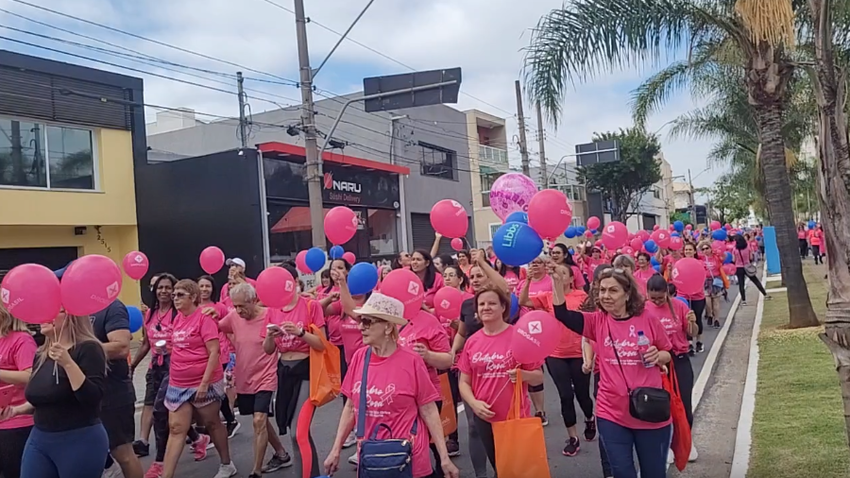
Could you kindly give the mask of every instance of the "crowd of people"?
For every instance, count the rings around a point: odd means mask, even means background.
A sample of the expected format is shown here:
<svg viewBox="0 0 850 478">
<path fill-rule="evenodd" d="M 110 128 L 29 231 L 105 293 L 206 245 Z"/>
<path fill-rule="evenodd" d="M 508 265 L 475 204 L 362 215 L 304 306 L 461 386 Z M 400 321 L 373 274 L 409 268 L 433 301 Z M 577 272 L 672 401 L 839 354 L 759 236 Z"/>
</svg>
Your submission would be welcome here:
<svg viewBox="0 0 850 478">
<path fill-rule="evenodd" d="M 549 424 L 544 402 L 544 372 L 553 378 L 566 431 L 563 456 L 577 456 L 583 442 L 598 441 L 602 477 L 636 478 L 635 455 L 643 478 L 665 477 L 672 431 L 671 421 L 649 422 L 630 412 L 629 393 L 641 387 L 661 388 L 662 373 L 674 369 L 690 425 L 693 421 L 691 399 L 694 377 L 689 358 L 704 351 L 701 337 L 705 326 L 720 327 L 720 303 L 735 280 L 744 301 L 746 279 L 766 295 L 753 266 L 763 252 L 758 230 L 731 237 L 728 250 L 715 248 L 708 237 L 686 238 L 683 249 L 629 255 L 587 243 L 572 248 L 556 243 L 525 267 L 507 267 L 490 250 L 474 249 L 439 255 L 439 235 L 432 250 L 399 254 L 391 267 L 379 271 L 379 282 L 372 292 L 353 295 L 345 281 L 352 265 L 342 259 L 332 260 L 314 288 L 301 287 L 288 304 L 278 309 L 263 305 L 241 259 L 228 259 L 228 281 L 218 295 L 214 278 L 179 279 L 164 271 L 152 277 L 142 328 L 142 345 L 128 361 L 131 336 L 127 308 L 118 300 L 91 318 L 61 314 L 40 329 L 45 342 L 39 347 L 24 325 L 0 306 L 0 379 L 12 398 L 0 412 L 0 476 L 7 478 L 95 478 L 115 469 L 127 478 L 172 478 L 179 475 L 178 463 L 187 445 L 199 461 L 214 447 L 221 462 L 215 478 L 236 476 L 228 441 L 240 428 L 234 412 L 252 417 L 253 457 L 250 478 L 295 465 L 315 476 L 337 472 L 345 449 L 359 446 L 344 459 L 355 466 L 372 458 L 366 447 L 370 438 L 395 439 L 409 447 L 412 477 L 458 477 L 459 473 L 451 458 L 462 453 L 458 432 L 443 433 L 441 381 L 448 380 L 453 404 L 463 403 L 468 426 L 465 440 L 476 477 L 488 477 L 487 463 L 498 473 L 493 424 L 507 419 L 518 374 L 522 377 L 521 415 Z M 310 457 L 296 441 L 295 427 L 310 392 L 309 352 L 324 350 L 326 342 L 340 349 L 342 411 L 330 454 L 320 458 L 310 437 Z M 510 350 L 515 320 L 532 310 L 545 311 L 563 324 L 558 348 L 540 363 L 517 363 Z M 382 292 L 381 282 L 392 269 L 412 270 L 423 287 L 422 302 L 411 312 L 407 303 Z M 669 280 L 674 263 L 687 256 L 706 265 L 702 292 L 681 297 Z M 457 289 L 463 296 L 459 317 L 437 317 L 434 296 L 444 287 Z M 132 374 L 145 373 L 144 405 L 137 437 Z M 156 457 L 146 472 L 137 457 L 149 455 L 152 430 Z M 723 271 L 728 252 L 736 268 L 732 279 Z M 580 404 L 583 426 L 580 431 L 574 400 Z M 279 265 L 298 278 L 294 264 Z M 280 436 L 291 437 L 289 452 Z M 149 355 L 147 370 L 137 370 Z M 694 446 L 689 460 L 699 457 Z"/>
</svg>

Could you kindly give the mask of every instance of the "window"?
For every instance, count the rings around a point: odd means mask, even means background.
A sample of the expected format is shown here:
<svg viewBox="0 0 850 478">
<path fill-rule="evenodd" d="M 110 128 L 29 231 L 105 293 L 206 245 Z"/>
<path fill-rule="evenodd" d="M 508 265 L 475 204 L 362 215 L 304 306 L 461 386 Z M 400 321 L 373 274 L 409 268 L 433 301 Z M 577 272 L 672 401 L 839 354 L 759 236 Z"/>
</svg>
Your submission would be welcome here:
<svg viewBox="0 0 850 478">
<path fill-rule="evenodd" d="M 578 216 L 573 216 L 571 220 L 571 226 L 577 227 L 580 226 L 584 225 L 584 222 L 582 217 Z"/>
<path fill-rule="evenodd" d="M 661 197 L 661 193 L 660 189 L 656 188 L 652 188 L 652 194 L 655 199 L 660 199 Z"/>
<path fill-rule="evenodd" d="M 453 180 L 457 180 L 456 165 L 455 166 L 456 157 L 456 153 L 452 151 L 435 146 L 420 142 L 419 144 L 421 151 L 421 162 L 422 166 L 421 173 L 423 175 L 445 179 Z"/>
<path fill-rule="evenodd" d="M 482 166 L 479 176 L 481 184 L 482 203 L 483 207 L 490 207 L 490 202 L 489 193 L 495 181 L 505 173 L 495 171 L 490 168 L 484 169 L 486 167 Z"/>
<path fill-rule="evenodd" d="M 94 154 L 92 132 L 88 130 L 6 119 L 0 117 L 0 185 L 7 186 L 64 189 L 95 190 Z"/>
<path fill-rule="evenodd" d="M 492 244 L 493 237 L 501 226 L 504 225 L 501 223 L 491 223 L 489 224 L 490 234 L 490 241 Z"/>
</svg>

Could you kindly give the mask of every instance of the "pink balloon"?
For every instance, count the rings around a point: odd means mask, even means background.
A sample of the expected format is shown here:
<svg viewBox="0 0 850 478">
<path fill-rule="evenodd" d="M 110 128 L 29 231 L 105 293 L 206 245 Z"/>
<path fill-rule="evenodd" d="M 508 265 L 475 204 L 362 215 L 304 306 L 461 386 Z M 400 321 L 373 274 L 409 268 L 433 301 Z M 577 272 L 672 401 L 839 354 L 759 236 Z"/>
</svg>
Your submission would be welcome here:
<svg viewBox="0 0 850 478">
<path fill-rule="evenodd" d="M 208 274 L 214 274 L 221 270 L 225 261 L 225 256 L 222 250 L 215 246 L 209 246 L 202 251 L 200 255 L 200 264 L 203 270 Z"/>
<path fill-rule="evenodd" d="M 298 252 L 295 259 L 296 269 L 300 272 L 306 274 L 310 274 L 311 272 L 309 268 L 306 264 L 306 258 L 307 250 L 303 250 Z"/>
<path fill-rule="evenodd" d="M 713 232 L 714 230 L 718 230 L 722 227 L 720 222 L 715 220 L 710 222 L 710 228 Z"/>
<path fill-rule="evenodd" d="M 541 238 L 556 238 L 563 234 L 566 229 L 570 224 L 572 219 L 572 209 L 566 196 L 561 191 L 554 189 L 546 189 L 537 193 L 530 202 L 528 211 L 529 225 L 539 234 Z"/>
<path fill-rule="evenodd" d="M 390 272 L 384 279 L 381 284 L 381 293 L 399 300 L 405 305 L 404 318 L 410 320 L 417 314 L 420 309 L 424 299 L 425 291 L 423 284 L 416 274 L 410 270 L 402 268 Z"/>
<path fill-rule="evenodd" d="M 5 276 L 0 284 L 0 300 L 11 315 L 25 322 L 32 324 L 41 324 L 53 321 L 59 313 L 61 309 L 60 283 L 54 272 L 44 266 L 36 264 L 22 264 L 11 269 Z"/>
<path fill-rule="evenodd" d="M 661 227 L 657 224 L 653 226 L 653 231 L 655 231 L 659 229 Z"/>
<path fill-rule="evenodd" d="M 673 251 L 678 251 L 682 249 L 684 245 L 684 243 L 680 237 L 671 237 L 669 241 L 669 249 Z"/>
<path fill-rule="evenodd" d="M 634 255 L 634 249 L 628 246 L 622 249 L 623 254 L 631 256 Z"/>
<path fill-rule="evenodd" d="M 715 254 L 720 254 L 724 252 L 726 247 L 726 245 L 723 241 L 715 240 L 711 242 L 711 246 L 712 250 Z"/>
<path fill-rule="evenodd" d="M 463 250 L 464 246 L 463 240 L 460 238 L 455 238 L 451 240 L 451 245 L 452 249 L 456 251 L 459 251 Z"/>
<path fill-rule="evenodd" d="M 703 290 L 705 279 L 705 265 L 697 259 L 689 258 L 682 258 L 674 263 L 671 274 L 671 279 L 679 292 L 683 294 L 695 294 Z"/>
<path fill-rule="evenodd" d="M 613 249 L 624 246 L 628 240 L 628 229 L 626 225 L 617 221 L 613 221 L 603 227 L 601 238 L 602 243 L 609 249 Z"/>
<path fill-rule="evenodd" d="M 457 201 L 450 199 L 445 199 L 437 202 L 432 208 L 430 214 L 431 225 L 435 231 L 445 237 L 452 238 L 464 237 L 467 233 L 469 221 L 464 207 Z"/>
<path fill-rule="evenodd" d="M 269 267 L 260 273 L 256 281 L 256 290 L 258 298 L 266 307 L 279 308 L 290 304 L 297 291 L 297 285 L 291 273 L 282 267 Z"/>
<path fill-rule="evenodd" d="M 448 320 L 454 320 L 460 318 L 461 307 L 463 300 L 463 294 L 458 290 L 452 287 L 443 287 L 434 295 L 434 302 L 435 314 L 438 318 L 442 318 Z"/>
<path fill-rule="evenodd" d="M 643 241 L 639 238 L 637 237 L 631 240 L 629 245 L 635 250 L 641 250 L 643 246 Z"/>
<path fill-rule="evenodd" d="M 724 227 L 727 231 L 732 229 L 732 226 L 728 223 L 726 223 Z"/>
<path fill-rule="evenodd" d="M 342 259 L 346 261 L 349 265 L 354 265 L 356 261 L 356 257 L 354 253 L 349 251 L 343 254 Z"/>
<path fill-rule="evenodd" d="M 728 263 L 730 264 L 726 264 L 722 265 L 724 273 L 728 276 L 730 276 L 735 275 L 736 271 L 736 267 L 734 263 Z"/>
<path fill-rule="evenodd" d="M 685 227 L 685 229 L 689 231 L 693 229 L 693 226 L 691 224 L 687 224 Z"/>
<path fill-rule="evenodd" d="M 548 313 L 540 310 L 534 310 L 522 315 L 514 327 L 514 333 L 512 340 L 511 347 L 514 359 L 520 364 L 531 364 L 535 365 L 545 360 L 556 348 L 561 338 L 564 326 Z"/>
<path fill-rule="evenodd" d="M 599 229 L 601 222 L 599 218 L 595 216 L 589 217 L 586 223 L 586 227 L 589 229 Z"/>
<path fill-rule="evenodd" d="M 585 231 L 585 236 L 592 239 L 593 235 L 592 231 L 588 230 Z"/>
<path fill-rule="evenodd" d="M 67 313 L 76 316 L 86 316 L 94 314 L 104 309 L 117 299 L 122 287 L 122 281 L 121 272 L 117 264 L 109 258 L 101 255 L 86 255 L 72 262 L 66 269 L 61 279 L 60 288 L 62 303 Z"/>
<path fill-rule="evenodd" d="M 530 202 L 538 191 L 536 183 L 530 178 L 520 173 L 509 173 L 501 176 L 494 182 L 490 189 L 490 206 L 494 213 L 504 222 L 511 213 L 519 211 L 524 212 L 528 212 Z"/>
<path fill-rule="evenodd" d="M 324 222 L 325 233 L 329 241 L 335 245 L 341 245 L 346 243 L 353 238 L 357 231 L 359 223 L 356 214 L 350 209 L 344 206 L 337 206 L 330 210 L 325 217 Z"/>
<path fill-rule="evenodd" d="M 642 242 L 645 242 L 650 239 L 650 234 L 648 231 L 644 230 L 640 230 L 636 235 Z"/>
<path fill-rule="evenodd" d="M 597 240 L 594 244 L 595 246 L 600 248 L 604 245 L 602 241 L 601 240 Z"/>
<path fill-rule="evenodd" d="M 659 229 L 654 231 L 650 237 L 659 247 L 664 248 L 668 248 L 671 236 L 669 232 L 661 229 Z"/>
<path fill-rule="evenodd" d="M 138 251 L 134 251 L 125 255 L 122 262 L 122 266 L 126 275 L 132 279 L 139 280 L 145 276 L 149 268 L 149 263 L 148 259 L 144 253 Z"/>
</svg>

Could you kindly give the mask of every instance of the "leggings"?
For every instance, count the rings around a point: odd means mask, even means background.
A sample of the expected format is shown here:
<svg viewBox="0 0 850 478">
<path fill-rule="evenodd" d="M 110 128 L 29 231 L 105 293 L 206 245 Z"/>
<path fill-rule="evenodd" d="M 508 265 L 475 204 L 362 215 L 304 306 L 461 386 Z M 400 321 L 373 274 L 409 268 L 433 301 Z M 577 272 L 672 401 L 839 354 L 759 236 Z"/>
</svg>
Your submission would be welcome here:
<svg viewBox="0 0 850 478">
<path fill-rule="evenodd" d="M 487 463 L 488 457 L 485 445 L 481 437 L 477 423 L 482 420 L 475 416 L 470 406 L 465 403 L 465 415 L 467 419 L 468 427 L 468 443 L 470 459 L 473 465 L 474 472 L 476 478 L 487 478 Z M 490 432 L 492 442 L 492 429 Z"/>
<path fill-rule="evenodd" d="M 474 415 L 475 427 L 478 432 L 481 444 L 482 443 L 488 459 L 495 472 L 495 476 L 498 476 L 498 470 L 496 469 L 495 446 L 495 442 L 491 423 L 488 422 Z"/>
<path fill-rule="evenodd" d="M 823 264 L 823 260 L 820 251 L 820 245 L 812 245 L 811 247 L 814 260 L 815 264 Z"/>
<path fill-rule="evenodd" d="M 108 447 L 108 437 L 101 423 L 87 427 L 60 432 L 46 432 L 34 427 L 31 432 L 24 448 L 21 471 L 21 478 L 100 478 L 104 471 L 104 465 Z"/>
<path fill-rule="evenodd" d="M 310 457 L 303 457 L 297 442 L 297 423 L 303 407 L 309 403 L 310 387 L 308 379 L 298 380 L 305 372 L 309 377 L 309 359 L 278 361 L 278 389 L 275 401 L 275 416 L 279 429 L 279 435 L 289 435 L 291 442 L 296 466 L 303 470 L 309 470 L 309 477 L 320 476 L 321 472 L 319 465 L 318 457 L 311 431 L 308 429 L 308 438 L 312 453 Z"/>
<path fill-rule="evenodd" d="M 598 445 L 600 455 L 601 465 L 603 472 L 603 476 L 606 478 L 615 476 L 614 475 L 603 441 L 599 438 Z M 596 401 L 601 377 L 600 373 L 594 373 L 594 386 L 593 397 Z M 597 423 L 599 420 L 597 417 Z M 598 422 L 597 424 L 597 430 L 598 428 Z"/>
<path fill-rule="evenodd" d="M 453 401 L 455 406 L 452 410 L 455 416 L 456 423 L 459 417 L 457 410 L 457 404 L 461 403 L 460 393 L 459 392 L 459 371 L 455 370 L 449 370 L 447 373 Z M 450 434 L 448 438 L 455 441 L 459 440 L 458 430 Z"/>
<path fill-rule="evenodd" d="M 702 299 L 698 300 L 691 300 L 690 305 L 696 317 L 696 321 L 698 326 L 698 335 L 702 335 L 703 331 L 703 316 L 706 306 L 706 299 Z"/>
<path fill-rule="evenodd" d="M 153 425 L 156 448 L 155 462 L 163 463 L 169 435 L 169 425 L 168 420 L 169 412 L 164 403 L 165 398 L 169 382 L 169 376 L 165 375 L 158 390 L 153 407 Z M 188 430 L 187 436 L 194 444 L 200 437 L 194 427 L 190 426 Z"/>
<path fill-rule="evenodd" d="M 745 267 L 738 267 L 736 270 L 736 275 L 738 281 L 739 291 L 742 301 L 746 301 L 745 278 L 749 278 L 751 282 L 755 284 L 755 285 L 762 295 L 766 296 L 767 294 L 764 288 L 759 279 L 755 276 L 748 276 L 745 271 Z"/>
<path fill-rule="evenodd" d="M 690 426 L 693 427 L 693 412 L 692 397 L 694 382 L 694 374 L 689 355 L 687 353 L 678 355 L 672 355 L 674 369 L 679 386 L 679 390 L 686 413 L 687 419 Z"/>
<path fill-rule="evenodd" d="M 799 245 L 801 258 L 806 258 L 808 254 L 808 243 L 806 239 L 799 239 Z"/>
<path fill-rule="evenodd" d="M 563 358 L 547 357 L 546 362 L 547 368 L 555 383 L 559 396 L 561 408 L 561 413 L 567 428 L 574 427 L 577 422 L 574 400 L 578 400 L 586 420 L 591 420 L 593 416 L 593 402 L 590 396 L 590 375 L 583 373 L 582 368 L 583 358 Z"/>
<path fill-rule="evenodd" d="M 0 475 L 4 478 L 20 478 L 22 459 L 26 443 L 33 427 L 27 426 L 25 427 L 0 430 Z"/>
<path fill-rule="evenodd" d="M 229 402 L 229 399 L 225 397 L 225 398 L 221 403 L 221 412 L 227 423 L 230 424 L 236 422 L 236 418 Z M 223 370 L 227 370 L 228 364 L 226 363 L 222 365 Z"/>
<path fill-rule="evenodd" d="M 344 380 L 347 373 L 348 367 L 345 354 L 345 350 L 343 345 L 337 345 L 339 350 L 340 358 L 340 369 L 341 373 L 340 384 Z M 347 401 L 347 397 L 341 393 L 343 406 Z"/>
<path fill-rule="evenodd" d="M 437 450 L 436 445 L 432 442 L 430 445 L 430 449 L 435 459 L 435 469 L 430 476 L 430 478 L 444 478 L 444 473 L 442 469 L 442 464 L 441 459 Z M 442 407 L 442 401 L 437 401 L 436 404 L 438 412 Z"/>
<path fill-rule="evenodd" d="M 637 454 L 641 478 L 667 478 L 666 461 L 671 439 L 672 425 L 667 425 L 658 429 L 630 429 L 606 419 L 598 418 L 598 427 L 600 438 L 600 442 L 604 442 L 614 478 L 637 478 L 637 473 L 634 461 L 634 454 Z"/>
</svg>

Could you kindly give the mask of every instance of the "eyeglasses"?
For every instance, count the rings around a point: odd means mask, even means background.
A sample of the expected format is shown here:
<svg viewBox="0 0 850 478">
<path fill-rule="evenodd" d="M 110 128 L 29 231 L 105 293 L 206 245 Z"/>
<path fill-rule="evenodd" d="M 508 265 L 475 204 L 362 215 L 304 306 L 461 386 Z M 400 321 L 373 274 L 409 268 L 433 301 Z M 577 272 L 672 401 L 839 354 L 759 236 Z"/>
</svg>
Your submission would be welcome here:
<svg viewBox="0 0 850 478">
<path fill-rule="evenodd" d="M 188 293 L 182 292 L 176 292 L 171 294 L 172 299 L 181 299 L 189 295 Z"/>
<path fill-rule="evenodd" d="M 602 271 L 603 275 L 605 273 L 610 273 L 625 274 L 625 270 L 621 268 L 607 268 Z"/>
<path fill-rule="evenodd" d="M 360 324 L 364 325 L 366 328 L 370 328 L 373 324 L 378 323 L 382 323 L 387 322 L 383 320 L 378 318 L 367 316 L 361 316 L 357 322 Z"/>
</svg>

